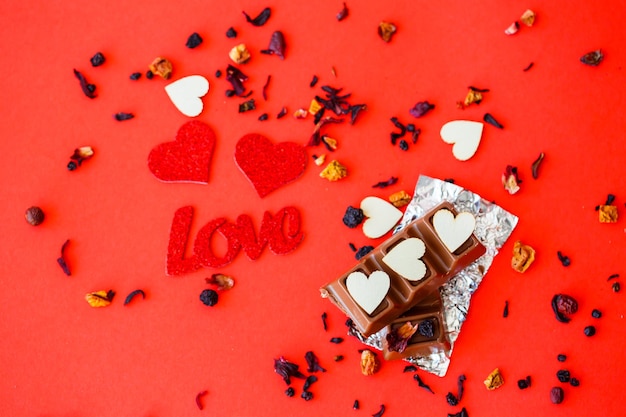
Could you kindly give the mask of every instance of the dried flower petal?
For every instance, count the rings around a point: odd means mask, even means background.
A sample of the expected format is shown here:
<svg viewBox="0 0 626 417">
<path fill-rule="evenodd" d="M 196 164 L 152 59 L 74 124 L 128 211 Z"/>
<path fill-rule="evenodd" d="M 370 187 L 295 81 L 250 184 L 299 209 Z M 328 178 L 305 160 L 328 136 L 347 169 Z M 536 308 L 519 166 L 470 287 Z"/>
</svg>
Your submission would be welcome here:
<svg viewBox="0 0 626 417">
<path fill-rule="evenodd" d="M 120 112 L 114 115 L 115 120 L 120 121 L 130 120 L 130 119 L 134 118 L 134 114 L 130 113 Z"/>
<path fill-rule="evenodd" d="M 598 66 L 602 61 L 604 57 L 603 52 L 599 49 L 594 51 L 593 51 L 586 54 L 581 57 L 580 60 L 583 64 L 591 66 Z"/>
<path fill-rule="evenodd" d="M 379 25 L 378 29 L 378 33 L 382 40 L 386 42 L 390 42 L 393 36 L 396 31 L 396 26 L 392 23 L 383 21 Z"/>
<path fill-rule="evenodd" d="M 339 21 L 341 21 L 343 20 L 348 16 L 349 12 L 345 2 L 344 1 L 342 10 L 336 15 L 336 19 Z"/>
<path fill-rule="evenodd" d="M 241 44 L 237 45 L 230 50 L 229 55 L 230 59 L 237 64 L 244 64 L 249 60 L 251 56 L 245 44 Z"/>
<path fill-rule="evenodd" d="M 294 112 L 293 117 L 297 119 L 302 119 L 306 118 L 309 113 L 306 109 L 301 108 L 299 109 L 298 109 Z"/>
<path fill-rule="evenodd" d="M 305 359 L 307 363 L 307 372 L 327 372 L 324 368 L 319 365 L 319 361 L 317 357 L 312 351 L 308 351 L 305 355 Z"/>
<path fill-rule="evenodd" d="M 337 181 L 347 176 L 347 168 L 340 163 L 336 160 L 332 160 L 320 174 L 320 177 L 324 178 L 330 181 Z"/>
<path fill-rule="evenodd" d="M 409 339 L 416 333 L 418 325 L 413 325 L 410 321 L 402 325 L 393 329 L 386 335 L 386 339 L 388 346 L 388 350 L 390 351 L 402 353 L 406 348 L 408 344 Z"/>
<path fill-rule="evenodd" d="M 260 51 L 261 53 L 265 54 L 274 55 L 278 56 L 281 60 L 284 59 L 285 48 L 286 46 L 283 33 L 280 31 L 276 31 L 272 34 L 268 48 Z"/>
<path fill-rule="evenodd" d="M 361 371 L 364 375 L 369 376 L 375 374 L 379 370 L 380 364 L 379 360 L 376 354 L 372 351 L 368 349 L 364 349 L 361 353 L 361 358 L 360 363 Z"/>
<path fill-rule="evenodd" d="M 532 10 L 528 9 L 521 15 L 520 20 L 524 24 L 529 27 L 533 26 L 536 16 L 534 12 Z"/>
<path fill-rule="evenodd" d="M 380 410 L 376 413 L 371 416 L 373 417 L 382 417 L 385 412 L 386 409 L 384 404 L 381 404 L 380 406 Z"/>
<path fill-rule="evenodd" d="M 469 86 L 469 90 L 463 103 L 460 103 L 460 107 L 468 106 L 475 103 L 476 104 L 480 104 L 483 98 L 483 97 L 482 93 L 489 90 L 479 90 Z"/>
<path fill-rule="evenodd" d="M 423 381 L 419 375 L 420 374 L 414 374 L 413 377 L 413 379 L 417 382 L 419 387 L 422 388 L 431 393 L 434 394 L 434 392 L 431 388 L 430 386 L 423 382 Z"/>
<path fill-rule="evenodd" d="M 423 101 L 415 104 L 414 107 L 409 110 L 409 112 L 413 117 L 418 118 L 423 116 L 431 110 L 435 108 L 435 105 L 432 104 L 427 101 Z"/>
<path fill-rule="evenodd" d="M 89 84 L 83 74 L 78 71 L 75 69 L 73 69 L 75 77 L 79 80 L 80 86 L 83 92 L 87 97 L 92 98 L 92 99 L 96 97 L 95 90 L 95 85 L 91 84 Z"/>
<path fill-rule="evenodd" d="M 406 205 L 411 201 L 412 197 L 407 193 L 403 190 L 400 191 L 393 194 L 389 197 L 389 201 L 396 207 L 398 208 L 402 207 Z"/>
<path fill-rule="evenodd" d="M 234 91 L 237 96 L 242 96 L 245 91 L 245 87 L 244 87 L 243 83 L 248 80 L 247 76 L 237 68 L 229 64 L 226 71 L 226 79 L 232 86 Z"/>
<path fill-rule="evenodd" d="M 520 25 L 518 24 L 520 23 L 516 21 L 510 25 L 505 31 L 505 34 L 510 35 L 512 35 L 518 32 Z"/>
<path fill-rule="evenodd" d="M 505 189 L 512 195 L 516 193 L 520 190 L 519 184 L 522 182 L 518 176 L 517 168 L 507 164 L 505 171 L 502 175 L 502 183 Z"/>
<path fill-rule="evenodd" d="M 511 261 L 511 265 L 513 269 L 520 273 L 524 273 L 535 260 L 535 250 L 530 246 L 522 244 L 519 240 L 515 242 L 513 250 L 513 256 Z"/>
<path fill-rule="evenodd" d="M 61 255 L 57 260 L 57 262 L 67 276 L 71 276 L 71 272 L 66 261 L 65 256 L 65 252 L 68 245 L 70 241 L 71 240 L 67 239 L 62 246 L 61 251 Z"/>
<path fill-rule="evenodd" d="M 599 216 L 599 223 L 616 223 L 618 219 L 618 215 L 617 206 L 613 205 L 600 205 L 598 210 Z"/>
<path fill-rule="evenodd" d="M 496 127 L 497 128 L 502 129 L 505 127 L 495 119 L 490 113 L 486 113 L 483 118 L 484 121 Z"/>
<path fill-rule="evenodd" d="M 381 181 L 373 185 L 372 188 L 385 188 L 392 185 L 396 184 L 399 178 L 391 176 L 388 180 L 385 181 Z"/>
<path fill-rule="evenodd" d="M 531 167 L 532 176 L 535 180 L 536 179 L 538 178 L 539 168 L 545 156 L 543 152 L 541 152 L 539 156 L 533 163 Z"/>
<path fill-rule="evenodd" d="M 504 380 L 498 368 L 496 368 L 487 378 L 484 382 L 485 385 L 488 390 L 494 390 L 498 388 L 504 384 Z"/>
<path fill-rule="evenodd" d="M 109 306 L 115 296 L 115 292 L 111 290 L 108 291 L 102 290 L 94 292 L 85 295 L 85 299 L 91 307 L 97 308 L 98 307 L 104 307 Z"/>
<path fill-rule="evenodd" d="M 202 397 L 203 397 L 208 394 L 208 391 L 204 390 L 206 391 L 202 391 L 197 394 L 195 400 L 197 407 L 201 410 L 205 409 L 204 408 L 202 401 Z"/>
<path fill-rule="evenodd" d="M 149 66 L 149 70 L 155 75 L 159 75 L 164 79 L 170 79 L 173 69 L 172 63 L 165 58 L 157 57 L 153 61 Z"/>
<path fill-rule="evenodd" d="M 314 161 L 314 163 L 318 166 L 324 165 L 323 164 L 325 160 L 326 156 L 327 155 L 323 154 L 315 158 Z"/>
<path fill-rule="evenodd" d="M 140 289 L 139 289 L 132 291 L 126 298 L 123 305 L 128 305 L 136 295 L 141 295 L 144 300 L 146 296 L 144 291 Z"/>
<path fill-rule="evenodd" d="M 250 18 L 250 16 L 244 11 L 242 11 L 245 17 L 247 22 L 251 23 L 254 26 L 261 26 L 265 24 L 271 15 L 271 8 L 267 7 L 257 16 L 254 18 Z"/>
<path fill-rule="evenodd" d="M 274 360 L 274 368 L 275 372 L 281 376 L 287 385 L 291 385 L 291 377 L 303 379 L 307 377 L 299 371 L 299 366 L 286 360 L 286 359 L 282 356 Z"/>
</svg>

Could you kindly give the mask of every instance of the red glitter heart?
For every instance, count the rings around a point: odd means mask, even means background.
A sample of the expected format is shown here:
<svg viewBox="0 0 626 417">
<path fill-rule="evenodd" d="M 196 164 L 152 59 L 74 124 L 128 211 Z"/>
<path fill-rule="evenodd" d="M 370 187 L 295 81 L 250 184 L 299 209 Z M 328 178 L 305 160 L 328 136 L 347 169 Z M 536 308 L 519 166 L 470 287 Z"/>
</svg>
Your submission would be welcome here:
<svg viewBox="0 0 626 417">
<path fill-rule="evenodd" d="M 162 143 L 152 149 L 148 158 L 148 166 L 151 172 L 159 179 L 166 182 L 179 182 L 208 183 L 209 177 L 209 166 L 216 140 L 215 133 L 211 127 L 200 121 L 190 121 L 181 126 L 174 141 Z"/>
<path fill-rule="evenodd" d="M 292 142 L 283 142 L 275 145 L 267 138 L 258 134 L 247 134 L 240 139 L 236 145 L 235 158 L 236 163 L 252 184 L 261 198 L 286 184 L 295 180 L 301 176 L 305 169 L 307 157 L 304 147 Z"/>
</svg>

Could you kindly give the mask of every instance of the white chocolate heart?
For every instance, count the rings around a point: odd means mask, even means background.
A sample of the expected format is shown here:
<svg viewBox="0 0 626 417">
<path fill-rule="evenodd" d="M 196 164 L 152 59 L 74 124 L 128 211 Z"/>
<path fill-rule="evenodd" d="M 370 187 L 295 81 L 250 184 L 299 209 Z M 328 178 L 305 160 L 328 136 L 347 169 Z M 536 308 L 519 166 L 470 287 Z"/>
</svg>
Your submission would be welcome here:
<svg viewBox="0 0 626 417">
<path fill-rule="evenodd" d="M 370 315 L 372 314 L 384 299 L 390 287 L 390 279 L 387 273 L 383 271 L 374 271 L 368 278 L 363 272 L 355 271 L 348 275 L 346 279 L 346 286 L 349 293 L 357 304 Z"/>
<path fill-rule="evenodd" d="M 198 75 L 192 75 L 177 80 L 172 83 L 165 86 L 165 90 L 172 102 L 180 112 L 189 117 L 194 117 L 199 115 L 203 109 L 203 104 L 201 97 L 207 94 L 209 87 L 208 81 L 205 77 Z"/>
<path fill-rule="evenodd" d="M 404 240 L 392 248 L 381 260 L 394 271 L 409 281 L 419 281 L 426 275 L 426 265 L 420 259 L 425 253 L 425 245 L 421 239 L 417 238 L 409 238 Z"/>
<path fill-rule="evenodd" d="M 402 216 L 402 212 L 390 203 L 380 198 L 370 196 L 361 201 L 360 207 L 364 214 L 367 218 L 363 224 L 363 233 L 370 238 L 377 238 L 382 236 L 392 229 L 401 218 Z"/>
<path fill-rule="evenodd" d="M 433 225 L 438 236 L 450 252 L 454 252 L 471 236 L 474 231 L 476 222 L 474 216 L 468 212 L 459 213 L 455 218 L 452 212 L 446 209 L 439 209 L 433 217 Z"/>
<path fill-rule="evenodd" d="M 483 123 L 479 122 L 463 120 L 455 120 L 447 123 L 442 126 L 440 133 L 441 137 L 445 143 L 453 144 L 452 153 L 459 161 L 465 161 L 469 159 L 476 153 L 481 139 L 483 128 Z"/>
</svg>

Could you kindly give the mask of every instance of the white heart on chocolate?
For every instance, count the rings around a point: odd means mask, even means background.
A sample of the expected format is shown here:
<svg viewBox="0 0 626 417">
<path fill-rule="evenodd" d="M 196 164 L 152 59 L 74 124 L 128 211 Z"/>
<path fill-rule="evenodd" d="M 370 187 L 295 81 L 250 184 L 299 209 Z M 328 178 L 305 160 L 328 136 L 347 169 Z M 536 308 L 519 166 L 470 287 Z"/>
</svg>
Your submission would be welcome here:
<svg viewBox="0 0 626 417">
<path fill-rule="evenodd" d="M 479 122 L 463 120 L 455 120 L 447 123 L 442 126 L 440 133 L 441 137 L 445 143 L 453 144 L 452 153 L 458 160 L 465 161 L 471 158 L 476 152 L 482 137 L 483 123 Z"/>
<path fill-rule="evenodd" d="M 439 209 L 433 217 L 433 225 L 438 236 L 450 252 L 454 252 L 471 236 L 474 231 L 476 222 L 475 218 L 470 212 L 464 212 L 460 213 L 455 217 L 453 213 L 446 209 Z"/>
<path fill-rule="evenodd" d="M 426 274 L 426 265 L 420 259 L 425 253 L 426 247 L 422 240 L 418 238 L 409 238 L 404 240 L 392 248 L 381 260 L 395 272 L 410 281 L 420 281 Z"/>
<path fill-rule="evenodd" d="M 390 279 L 387 273 L 383 271 L 375 271 L 368 277 L 363 272 L 355 271 L 348 275 L 346 279 L 346 286 L 349 293 L 357 304 L 370 315 L 374 312 L 384 299 L 390 287 Z"/>
<path fill-rule="evenodd" d="M 370 238 L 377 238 L 382 236 L 391 230 L 402 217 L 402 212 L 390 203 L 380 198 L 371 196 L 364 198 L 361 202 L 360 207 L 364 214 L 367 218 L 363 224 L 363 233 Z"/>
<path fill-rule="evenodd" d="M 180 112 L 189 117 L 194 117 L 199 115 L 203 109 L 203 104 L 201 97 L 207 94 L 209 87 L 208 81 L 205 77 L 198 75 L 192 75 L 180 79 L 166 86 L 165 90 L 172 102 Z"/>
</svg>

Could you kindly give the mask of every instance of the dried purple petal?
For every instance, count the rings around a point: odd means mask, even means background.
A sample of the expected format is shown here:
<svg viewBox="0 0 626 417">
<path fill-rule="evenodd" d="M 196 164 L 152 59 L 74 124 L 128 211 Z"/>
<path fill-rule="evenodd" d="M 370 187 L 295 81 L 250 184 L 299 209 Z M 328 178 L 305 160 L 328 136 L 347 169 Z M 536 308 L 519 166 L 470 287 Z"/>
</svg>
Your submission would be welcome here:
<svg viewBox="0 0 626 417">
<path fill-rule="evenodd" d="M 130 119 L 134 118 L 134 114 L 130 113 L 120 112 L 114 115 L 115 120 L 120 121 L 130 120 Z"/>
<path fill-rule="evenodd" d="M 344 119 L 340 119 L 331 117 L 325 117 L 318 122 L 315 127 L 313 133 L 306 146 L 318 146 L 321 142 L 321 135 L 320 131 L 323 126 L 330 123 L 342 123 Z"/>
<path fill-rule="evenodd" d="M 593 51 L 586 54 L 581 57 L 580 60 L 583 64 L 591 66 L 598 66 L 602 61 L 604 56 L 601 50 L 599 49 L 594 51 Z"/>
<path fill-rule="evenodd" d="M 417 371 L 417 367 L 414 365 L 408 365 L 404 367 L 403 372 L 404 373 L 411 372 L 415 372 Z"/>
<path fill-rule="evenodd" d="M 86 96 L 92 99 L 96 97 L 96 94 L 94 93 L 95 89 L 95 85 L 91 84 L 89 84 L 83 74 L 78 71 L 75 69 L 73 69 L 75 77 L 79 80 L 81 89 Z"/>
<path fill-rule="evenodd" d="M 339 344 L 343 342 L 344 340 L 343 338 L 339 337 L 334 337 L 330 339 L 330 342 L 335 344 Z"/>
<path fill-rule="evenodd" d="M 423 116 L 431 110 L 435 108 L 435 106 L 427 101 L 422 101 L 424 102 L 420 102 L 416 103 L 414 107 L 409 110 L 409 112 L 413 117 L 418 118 Z"/>
<path fill-rule="evenodd" d="M 539 156 L 533 163 L 531 167 L 532 176 L 535 180 L 536 179 L 538 178 L 539 168 L 545 156 L 543 152 L 539 154 Z"/>
<path fill-rule="evenodd" d="M 359 248 L 357 252 L 356 250 L 355 256 L 356 260 L 359 260 L 374 250 L 374 247 L 370 245 L 369 245 Z"/>
<path fill-rule="evenodd" d="M 497 121 L 490 113 L 486 113 L 483 118 L 484 121 L 496 127 L 497 128 L 502 129 L 505 127 Z"/>
<path fill-rule="evenodd" d="M 570 266 L 571 262 L 570 258 L 567 256 L 563 255 L 561 251 L 557 251 L 557 257 L 564 267 L 566 267 Z"/>
<path fill-rule="evenodd" d="M 284 59 L 285 45 L 284 35 L 280 31 L 276 31 L 272 34 L 268 48 L 260 51 L 262 53 L 267 54 L 274 55 L 278 56 L 281 60 Z"/>
<path fill-rule="evenodd" d="M 399 178 L 391 176 L 389 180 L 383 181 L 381 181 L 373 185 L 372 188 L 383 188 L 396 184 Z"/>
<path fill-rule="evenodd" d="M 250 18 L 250 17 L 245 11 L 241 12 L 243 13 L 245 17 L 247 22 L 251 23 L 254 26 L 261 26 L 265 24 L 271 15 L 271 9 L 267 6 L 259 15 L 254 18 Z"/>
<path fill-rule="evenodd" d="M 448 414 L 448 417 L 469 417 L 465 408 L 461 408 L 463 409 L 459 412 L 454 414 Z"/>
<path fill-rule="evenodd" d="M 139 289 L 132 291 L 126 298 L 123 305 L 126 305 L 130 303 L 135 296 L 140 295 L 141 295 L 144 300 L 146 296 L 144 291 L 140 289 Z"/>
<path fill-rule="evenodd" d="M 428 385 L 424 383 L 420 376 L 418 374 L 414 374 L 414 376 L 413 377 L 418 384 L 418 386 L 434 394 L 434 392 Z"/>
<path fill-rule="evenodd" d="M 353 407 L 354 410 L 358 410 L 360 407 L 360 405 L 358 399 L 356 400 L 354 400 Z"/>
<path fill-rule="evenodd" d="M 195 400 L 197 407 L 201 410 L 205 409 L 204 408 L 202 401 L 202 397 L 208 394 L 208 391 L 204 390 L 204 391 L 199 392 L 196 396 Z"/>
<path fill-rule="evenodd" d="M 58 264 L 59 264 L 63 271 L 67 276 L 71 276 L 71 272 L 69 268 L 65 259 L 65 252 L 70 240 L 66 240 L 62 246 L 61 251 L 61 255 L 57 260 Z"/>
<path fill-rule="evenodd" d="M 267 101 L 267 90 L 269 86 L 271 79 L 271 75 L 268 75 L 266 82 L 263 87 L 262 90 L 262 95 L 263 99 Z"/>
<path fill-rule="evenodd" d="M 466 376 L 463 374 L 459 376 L 457 382 L 457 388 L 458 392 L 457 397 L 458 401 L 461 401 L 464 391 L 464 383 L 466 379 Z"/>
<path fill-rule="evenodd" d="M 307 367 L 307 372 L 327 372 L 324 368 L 319 365 L 319 361 L 317 357 L 312 351 L 308 351 L 305 355 L 305 359 L 307 363 L 308 369 Z"/>
<path fill-rule="evenodd" d="M 358 105 L 353 105 L 349 108 L 350 118 L 350 124 L 354 124 L 356 120 L 358 115 L 362 110 L 366 110 L 367 106 L 364 104 L 356 104 Z"/>
<path fill-rule="evenodd" d="M 245 91 L 245 87 L 244 87 L 243 83 L 248 80 L 247 76 L 237 68 L 229 64 L 226 71 L 226 80 L 232 85 L 234 93 L 239 96 L 242 96 Z"/>
<path fill-rule="evenodd" d="M 503 318 L 507 318 L 509 314 L 509 305 L 508 301 L 509 300 L 505 301 L 505 304 L 503 312 Z"/>
<path fill-rule="evenodd" d="M 382 417 L 385 411 L 385 405 L 381 404 L 380 409 L 377 413 L 373 414 L 372 417 Z"/>
<path fill-rule="evenodd" d="M 286 360 L 282 355 L 279 359 L 274 359 L 274 368 L 275 372 L 283 378 L 287 385 L 291 385 L 291 377 L 303 379 L 307 377 L 299 371 L 299 366 Z"/>
<path fill-rule="evenodd" d="M 307 377 L 303 386 L 303 390 L 308 392 L 308 388 L 314 383 L 318 381 L 318 380 L 317 376 L 313 375 L 311 375 Z"/>
<path fill-rule="evenodd" d="M 455 406 L 458 405 L 459 400 L 458 399 L 452 392 L 450 392 L 446 395 L 446 399 L 447 403 L 451 406 Z"/>
<path fill-rule="evenodd" d="M 528 71 L 534 66 L 534 62 L 530 62 L 527 67 L 526 66 L 523 70 L 523 72 L 527 72 Z"/>
<path fill-rule="evenodd" d="M 283 117 L 287 114 L 287 108 L 285 107 L 283 107 L 279 113 L 277 115 L 277 119 L 279 119 Z"/>
<path fill-rule="evenodd" d="M 347 7 L 345 2 L 344 1 L 342 10 L 336 15 L 336 19 L 339 21 L 341 21 L 345 19 L 349 15 L 349 11 Z"/>
</svg>

